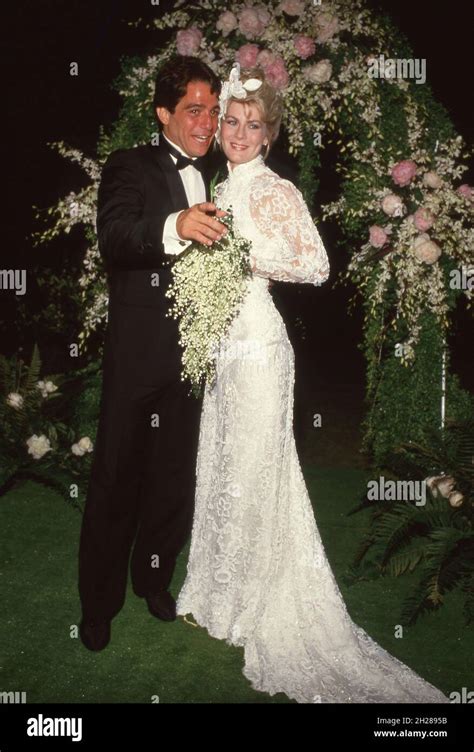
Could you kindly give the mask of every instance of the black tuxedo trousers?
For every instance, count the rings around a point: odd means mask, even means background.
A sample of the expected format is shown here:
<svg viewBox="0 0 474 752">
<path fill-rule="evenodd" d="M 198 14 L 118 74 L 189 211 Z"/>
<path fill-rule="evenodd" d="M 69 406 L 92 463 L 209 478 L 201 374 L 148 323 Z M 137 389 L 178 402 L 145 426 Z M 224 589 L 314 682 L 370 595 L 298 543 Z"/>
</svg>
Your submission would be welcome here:
<svg viewBox="0 0 474 752">
<path fill-rule="evenodd" d="M 141 146 L 114 152 L 105 164 L 99 189 L 97 227 L 100 251 L 106 263 L 109 288 L 108 320 L 103 355 L 103 380 L 100 415 L 81 532 L 79 552 L 79 590 L 83 612 L 86 616 L 111 618 L 119 612 L 125 600 L 129 565 L 133 590 L 137 596 L 143 597 L 168 587 L 172 579 L 177 557 L 190 536 L 194 509 L 195 473 L 202 400 L 189 395 L 189 385 L 181 380 L 181 356 L 177 321 L 165 315 L 170 302 L 164 294 L 172 276 L 162 242 L 163 227 L 168 214 L 189 207 L 183 184 L 170 156 L 163 147 Z M 203 174 L 207 195 L 210 175 Z"/>
</svg>

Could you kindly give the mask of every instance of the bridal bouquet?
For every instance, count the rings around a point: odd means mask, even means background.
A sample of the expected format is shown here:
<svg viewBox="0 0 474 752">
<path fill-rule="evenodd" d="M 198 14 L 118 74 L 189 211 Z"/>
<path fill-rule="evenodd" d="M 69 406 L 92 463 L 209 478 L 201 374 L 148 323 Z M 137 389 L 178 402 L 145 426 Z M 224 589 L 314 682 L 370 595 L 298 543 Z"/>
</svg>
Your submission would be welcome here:
<svg viewBox="0 0 474 752">
<path fill-rule="evenodd" d="M 172 263 L 172 281 L 165 295 L 173 300 L 167 315 L 179 320 L 179 341 L 183 348 L 181 381 L 187 379 L 191 382 L 194 396 L 198 396 L 205 379 L 212 383 L 215 377 L 215 361 L 219 345 L 236 314 L 244 297 L 248 278 L 251 274 L 249 255 L 251 243 L 242 236 L 234 226 L 231 206 L 227 215 L 219 219 L 228 227 L 227 233 L 210 247 L 195 241 Z"/>
</svg>

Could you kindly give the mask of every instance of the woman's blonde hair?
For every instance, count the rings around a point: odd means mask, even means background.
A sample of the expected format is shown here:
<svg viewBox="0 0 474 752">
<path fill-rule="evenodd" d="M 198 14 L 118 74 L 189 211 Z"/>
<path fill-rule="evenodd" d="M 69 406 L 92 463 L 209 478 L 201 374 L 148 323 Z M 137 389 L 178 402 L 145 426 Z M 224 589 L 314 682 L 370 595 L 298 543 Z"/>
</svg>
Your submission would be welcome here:
<svg viewBox="0 0 474 752">
<path fill-rule="evenodd" d="M 280 94 L 268 81 L 262 68 L 258 66 L 250 68 L 243 69 L 240 75 L 240 79 L 242 83 L 251 78 L 261 80 L 262 84 L 256 91 L 248 92 L 245 99 L 241 99 L 234 97 L 230 97 L 227 103 L 227 107 L 233 100 L 244 105 L 256 104 L 261 114 L 262 120 L 267 127 L 268 135 L 268 144 L 263 158 L 267 157 L 272 146 L 278 137 L 280 129 L 284 108 L 283 100 Z"/>
</svg>

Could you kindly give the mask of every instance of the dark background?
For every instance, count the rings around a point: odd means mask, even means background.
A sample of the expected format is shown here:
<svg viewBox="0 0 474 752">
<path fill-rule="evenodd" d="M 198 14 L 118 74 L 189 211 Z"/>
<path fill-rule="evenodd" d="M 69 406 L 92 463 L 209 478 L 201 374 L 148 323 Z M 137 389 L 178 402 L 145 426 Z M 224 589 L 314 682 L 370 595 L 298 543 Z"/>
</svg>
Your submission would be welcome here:
<svg viewBox="0 0 474 752">
<path fill-rule="evenodd" d="M 62 159 L 46 145 L 59 139 L 93 156 L 101 124 L 108 128 L 117 117 L 121 99 L 110 85 L 120 71 L 120 57 L 154 51 L 158 34 L 126 26 L 139 17 L 151 19 L 159 10 L 147 0 L 20 0 L 4 8 L 3 122 L 6 127 L 3 138 L 4 233 L 1 268 L 29 268 L 40 254 L 48 266 L 53 261 L 66 276 L 73 256 L 82 243 L 78 235 L 54 244 L 54 248 L 33 248 L 29 236 L 36 227 L 31 206 L 49 207 L 61 196 L 83 184 L 83 171 Z M 289 333 L 299 356 L 309 365 L 296 371 L 302 388 L 328 388 L 349 387 L 358 403 L 363 395 L 363 359 L 356 346 L 361 338 L 361 310 L 348 314 L 349 289 L 325 284 L 316 296 L 310 286 L 275 285 L 274 297 L 281 311 L 290 311 Z M 472 144 L 474 129 L 474 109 L 470 100 L 472 64 L 472 28 L 469 5 L 456 0 L 445 7 L 426 0 L 387 0 L 369 3 L 375 9 L 389 13 L 410 42 L 417 57 L 427 58 L 427 78 L 437 98 L 446 106 L 459 132 Z M 453 363 L 463 385 L 473 389 L 472 317 L 463 310 L 459 313 L 451 338 Z M 331 282 L 347 261 L 342 250 L 334 246 L 334 230 L 323 225 L 320 229 L 332 263 Z M 60 342 L 42 343 L 42 354 L 46 370 L 53 372 L 67 366 Z M 323 203 L 334 197 L 334 176 L 326 156 L 318 202 Z M 10 325 L 6 325 L 0 351 L 10 355 L 21 343 L 27 351 L 31 343 L 15 341 Z M 2 301 L 7 322 L 15 317 L 14 293 L 3 291 Z M 69 76 L 70 61 L 79 62 L 79 77 Z M 294 328 L 295 315 L 301 314 L 303 324 Z M 172 2 L 161 1 L 161 8 L 171 8 Z M 472 172 L 463 181 L 473 182 Z M 286 157 L 275 151 L 277 161 Z M 304 328 L 305 340 L 300 339 Z"/>
</svg>

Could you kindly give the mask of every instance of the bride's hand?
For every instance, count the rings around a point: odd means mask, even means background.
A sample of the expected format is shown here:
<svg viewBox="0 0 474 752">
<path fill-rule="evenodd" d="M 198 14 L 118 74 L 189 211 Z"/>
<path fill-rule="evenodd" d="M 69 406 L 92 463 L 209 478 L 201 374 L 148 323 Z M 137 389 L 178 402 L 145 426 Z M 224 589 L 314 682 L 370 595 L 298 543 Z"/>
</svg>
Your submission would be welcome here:
<svg viewBox="0 0 474 752">
<path fill-rule="evenodd" d="M 179 237 L 185 240 L 194 240 L 205 244 L 209 246 L 216 240 L 220 240 L 223 235 L 227 233 L 227 227 L 216 218 L 225 216 L 227 212 L 217 208 L 215 204 L 211 202 L 204 202 L 199 204 L 194 205 L 188 209 L 184 210 L 177 216 L 176 227 Z"/>
</svg>

